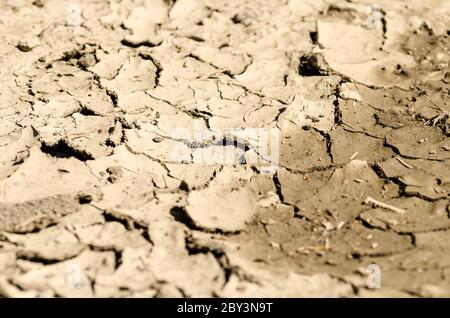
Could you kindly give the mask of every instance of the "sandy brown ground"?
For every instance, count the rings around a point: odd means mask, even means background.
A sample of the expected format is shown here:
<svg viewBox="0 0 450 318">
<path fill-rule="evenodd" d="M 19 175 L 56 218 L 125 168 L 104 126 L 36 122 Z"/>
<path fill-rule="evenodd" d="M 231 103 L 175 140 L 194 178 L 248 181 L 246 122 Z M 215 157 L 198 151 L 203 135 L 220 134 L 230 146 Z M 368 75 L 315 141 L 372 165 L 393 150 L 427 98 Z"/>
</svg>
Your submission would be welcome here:
<svg viewBox="0 0 450 318">
<path fill-rule="evenodd" d="M 163 296 L 332 296 L 450 296 L 450 243 L 449 192 L 450 188 L 449 93 L 450 2 L 446 0 L 378 1 L 379 10 L 365 1 L 238 0 L 228 1 L 198 0 L 128 0 L 120 1 L 1 0 L 0 13 L 0 296 L 50 296 Z M 194 121 L 210 128 L 272 127 L 280 130 L 280 162 L 275 174 L 262 173 L 260 165 L 182 164 L 170 160 L 170 149 L 183 142 L 170 137 L 173 128 L 194 126 Z M 370 289 L 367 284 L 369 263 L 381 267 L 381 289 Z M 388 207 L 364 204 L 368 196 Z M 203 146 L 189 144 L 194 149 L 214 146 L 205 139 Z"/>
</svg>

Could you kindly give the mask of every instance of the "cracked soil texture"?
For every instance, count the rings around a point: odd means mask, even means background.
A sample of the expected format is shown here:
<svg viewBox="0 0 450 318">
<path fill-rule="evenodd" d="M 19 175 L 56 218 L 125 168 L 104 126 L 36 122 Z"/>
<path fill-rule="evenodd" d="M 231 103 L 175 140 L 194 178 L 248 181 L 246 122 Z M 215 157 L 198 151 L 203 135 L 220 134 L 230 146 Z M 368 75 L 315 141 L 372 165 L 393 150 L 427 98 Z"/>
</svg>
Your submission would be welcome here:
<svg viewBox="0 0 450 318">
<path fill-rule="evenodd" d="M 450 99 L 450 4 L 449 0 L 405 1 L 379 0 L 376 8 L 361 0 L 236 0 L 224 1 L 202 0 L 1 0 L 0 13 L 0 295 L 8 297 L 242 297 L 450 297 Z M 206 138 L 199 144 L 173 138 L 170 133 L 179 126 L 190 130 L 195 125 L 207 128 L 272 128 L 280 130 L 279 166 L 275 173 L 262 173 L 261 166 L 248 164 L 223 165 L 202 162 L 178 163 L 170 159 L 173 147 L 209 148 L 226 147 Z M 371 263 L 381 267 L 381 288 L 369 289 L 366 269 Z M 80 10 L 79 25 L 69 24 L 74 2 Z M 242 150 L 244 158 L 250 150 L 246 145 Z"/>
</svg>

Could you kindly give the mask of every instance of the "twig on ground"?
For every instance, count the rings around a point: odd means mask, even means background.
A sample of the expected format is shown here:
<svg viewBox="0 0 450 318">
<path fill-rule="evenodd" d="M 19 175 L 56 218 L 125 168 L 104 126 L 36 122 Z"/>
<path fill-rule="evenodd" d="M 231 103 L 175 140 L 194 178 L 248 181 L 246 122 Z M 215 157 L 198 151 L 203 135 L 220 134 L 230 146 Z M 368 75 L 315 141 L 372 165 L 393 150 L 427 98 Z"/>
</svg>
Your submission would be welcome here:
<svg viewBox="0 0 450 318">
<path fill-rule="evenodd" d="M 414 168 L 412 166 L 408 164 L 403 160 L 399 157 L 397 157 L 399 156 L 395 157 L 397 161 L 398 161 L 407 168 L 412 169 Z"/>
<path fill-rule="evenodd" d="M 403 214 L 407 212 L 403 209 L 398 208 L 388 204 L 378 201 L 371 197 L 367 197 L 365 201 L 364 200 L 364 204 L 370 205 L 372 206 L 381 208 L 386 209 L 399 214 Z"/>
<path fill-rule="evenodd" d="M 350 161 L 354 159 L 358 154 L 358 152 L 355 152 L 349 159 Z"/>
</svg>

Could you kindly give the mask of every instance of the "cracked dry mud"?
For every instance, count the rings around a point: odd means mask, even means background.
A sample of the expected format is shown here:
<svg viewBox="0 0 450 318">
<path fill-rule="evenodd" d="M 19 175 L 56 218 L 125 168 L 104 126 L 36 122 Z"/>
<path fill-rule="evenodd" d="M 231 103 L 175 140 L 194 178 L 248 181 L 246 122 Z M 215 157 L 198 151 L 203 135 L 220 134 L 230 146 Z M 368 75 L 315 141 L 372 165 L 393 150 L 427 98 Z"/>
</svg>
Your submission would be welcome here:
<svg viewBox="0 0 450 318">
<path fill-rule="evenodd" d="M 67 23 L 71 1 L 51 0 L 5 0 L 0 2 L 0 277 L 0 295 L 10 297 L 154 297 L 324 296 L 329 297 L 450 296 L 450 117 L 450 2 L 445 0 L 377 1 L 380 26 L 374 28 L 367 1 L 247 0 L 172 0 L 75 1 L 81 11 L 79 27 Z M 274 174 L 262 173 L 260 165 L 243 164 L 174 163 L 169 154 L 174 147 L 188 145 L 170 136 L 177 127 L 191 128 L 196 124 L 206 128 L 275 128 L 280 130 L 279 166 Z M 381 267 L 381 289 L 369 289 L 366 269 L 371 263 Z M 222 147 L 204 139 L 202 147 Z M 385 205 L 365 204 L 368 197 Z"/>
</svg>

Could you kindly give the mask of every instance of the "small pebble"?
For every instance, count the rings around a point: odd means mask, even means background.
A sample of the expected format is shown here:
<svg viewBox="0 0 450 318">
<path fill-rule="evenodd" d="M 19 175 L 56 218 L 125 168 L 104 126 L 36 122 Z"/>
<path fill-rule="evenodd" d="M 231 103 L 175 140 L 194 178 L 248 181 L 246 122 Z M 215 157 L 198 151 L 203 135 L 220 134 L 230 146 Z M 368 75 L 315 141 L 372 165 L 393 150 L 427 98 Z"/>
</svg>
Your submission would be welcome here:
<svg viewBox="0 0 450 318">
<path fill-rule="evenodd" d="M 275 242 L 271 242 L 270 245 L 275 248 L 280 248 L 280 244 Z"/>
</svg>

